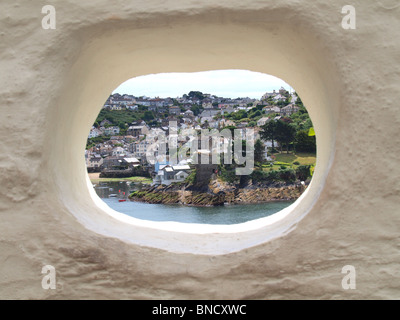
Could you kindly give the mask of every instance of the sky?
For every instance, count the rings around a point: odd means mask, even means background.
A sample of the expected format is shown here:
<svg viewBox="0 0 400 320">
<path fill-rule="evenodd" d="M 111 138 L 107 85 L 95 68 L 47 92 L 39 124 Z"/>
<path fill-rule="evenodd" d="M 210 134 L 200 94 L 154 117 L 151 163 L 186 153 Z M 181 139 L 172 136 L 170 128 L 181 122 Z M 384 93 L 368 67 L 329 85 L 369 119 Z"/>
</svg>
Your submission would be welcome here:
<svg viewBox="0 0 400 320">
<path fill-rule="evenodd" d="M 198 91 L 226 98 L 242 98 L 247 97 L 256 99 L 260 99 L 263 94 L 274 90 L 278 90 L 282 87 L 289 91 L 293 92 L 293 89 L 285 82 L 279 78 L 266 74 L 244 70 L 217 70 L 192 73 L 164 73 L 147 75 L 133 78 L 124 82 L 112 92 L 112 93 L 129 94 L 137 97 L 141 96 L 165 98 L 169 97 L 173 98 L 180 97 L 192 91 Z"/>
</svg>

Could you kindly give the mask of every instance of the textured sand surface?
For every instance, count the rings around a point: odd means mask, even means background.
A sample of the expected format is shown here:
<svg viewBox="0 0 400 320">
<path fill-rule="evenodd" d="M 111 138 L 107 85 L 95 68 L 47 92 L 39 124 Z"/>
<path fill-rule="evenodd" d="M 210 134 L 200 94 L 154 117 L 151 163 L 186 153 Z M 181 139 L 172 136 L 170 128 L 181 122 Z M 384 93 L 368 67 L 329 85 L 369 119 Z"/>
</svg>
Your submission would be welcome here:
<svg viewBox="0 0 400 320">
<path fill-rule="evenodd" d="M 357 30 L 345 30 L 341 27 L 343 2 L 320 0 L 245 1 L 241 0 L 207 1 L 52 1 L 57 13 L 56 31 L 41 29 L 41 4 L 36 1 L 4 1 L 0 2 L 0 124 L 0 299 L 37 299 L 148 299 L 400 299 L 400 293 L 400 217 L 399 142 L 400 8 L 395 1 L 352 1 L 357 13 Z M 301 201 L 281 215 L 281 219 L 225 229 L 211 228 L 206 235 L 201 228 L 189 233 L 190 227 L 173 227 L 180 232 L 171 231 L 171 225 L 156 225 L 130 221 L 126 223 L 106 214 L 91 198 L 93 191 L 87 188 L 83 152 L 89 129 L 108 95 L 122 82 L 133 76 L 162 72 L 189 72 L 216 69 L 244 69 L 268 73 L 282 78 L 297 90 L 308 108 L 317 132 L 318 162 L 314 179 Z M 43 290 L 41 269 L 46 264 L 55 266 L 57 274 L 57 290 Z M 357 269 L 357 289 L 342 290 L 342 266 L 350 264 Z"/>
</svg>

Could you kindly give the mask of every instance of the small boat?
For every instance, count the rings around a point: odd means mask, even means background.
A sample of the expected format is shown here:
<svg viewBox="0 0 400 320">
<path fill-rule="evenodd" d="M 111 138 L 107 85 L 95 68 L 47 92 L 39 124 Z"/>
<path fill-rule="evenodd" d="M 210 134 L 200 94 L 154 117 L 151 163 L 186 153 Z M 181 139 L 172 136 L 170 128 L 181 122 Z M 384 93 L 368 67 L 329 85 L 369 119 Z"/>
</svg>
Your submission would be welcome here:
<svg viewBox="0 0 400 320">
<path fill-rule="evenodd" d="M 127 200 L 125 199 L 120 199 L 117 201 L 121 202 L 125 202 Z"/>
<path fill-rule="evenodd" d="M 110 194 L 109 197 L 117 197 L 117 194 Z"/>
</svg>

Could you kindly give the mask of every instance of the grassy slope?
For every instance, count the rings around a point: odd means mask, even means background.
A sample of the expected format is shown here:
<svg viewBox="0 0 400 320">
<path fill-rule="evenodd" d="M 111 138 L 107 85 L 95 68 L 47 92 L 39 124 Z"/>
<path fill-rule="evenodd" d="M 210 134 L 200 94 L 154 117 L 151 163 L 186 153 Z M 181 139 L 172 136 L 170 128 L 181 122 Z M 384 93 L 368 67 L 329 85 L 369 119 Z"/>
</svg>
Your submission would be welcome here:
<svg viewBox="0 0 400 320">
<path fill-rule="evenodd" d="M 300 165 L 311 165 L 316 163 L 316 155 L 313 153 L 304 153 L 300 152 L 295 154 L 289 153 L 290 154 L 284 153 L 277 153 L 273 155 L 276 157 L 276 162 L 288 163 L 287 167 L 295 169 Z M 273 165 L 273 167 L 271 168 L 264 168 L 263 171 L 279 170 L 281 166 L 282 165 Z M 297 162 L 295 161 L 299 162 L 299 165 L 294 165 L 293 166 L 293 162 Z"/>
<path fill-rule="evenodd" d="M 316 155 L 312 153 L 302 153 L 300 152 L 295 154 L 289 153 L 290 154 L 282 153 L 275 154 L 276 160 L 276 161 L 290 163 L 297 161 L 302 165 L 308 165 L 315 164 L 316 160 Z"/>
<path fill-rule="evenodd" d="M 136 176 L 138 177 L 120 178 L 105 178 L 91 179 L 92 184 L 93 183 L 104 182 L 121 181 L 125 181 L 140 182 L 145 184 L 149 184 L 152 183 L 152 179 L 143 177 L 140 177 Z"/>
</svg>

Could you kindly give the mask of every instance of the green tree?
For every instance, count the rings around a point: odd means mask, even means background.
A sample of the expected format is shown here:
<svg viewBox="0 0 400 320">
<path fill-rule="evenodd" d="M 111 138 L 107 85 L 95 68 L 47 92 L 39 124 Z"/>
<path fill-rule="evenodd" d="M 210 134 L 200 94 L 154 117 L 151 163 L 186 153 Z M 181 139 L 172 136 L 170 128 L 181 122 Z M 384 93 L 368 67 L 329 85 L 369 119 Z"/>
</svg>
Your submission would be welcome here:
<svg viewBox="0 0 400 320">
<path fill-rule="evenodd" d="M 296 91 L 295 94 L 297 97 L 296 103 L 295 104 L 300 107 L 303 107 L 304 106 L 302 101 L 300 97 L 298 95 Z"/>
<path fill-rule="evenodd" d="M 257 139 L 257 140 L 254 145 L 254 161 L 257 162 L 262 163 L 264 160 L 264 145 L 260 139 Z"/>
<path fill-rule="evenodd" d="M 194 114 L 194 116 L 198 116 L 201 112 L 201 108 L 197 105 L 193 105 L 190 109 Z"/>
<path fill-rule="evenodd" d="M 274 141 L 276 140 L 277 126 L 277 122 L 275 121 L 270 121 L 265 124 L 266 125 L 261 126 L 260 137 L 264 140 L 271 140 L 272 142 L 272 149 L 274 149 Z"/>
<path fill-rule="evenodd" d="M 253 120 L 254 121 L 250 121 L 248 125 L 250 127 L 255 127 L 257 124 L 257 122 Z"/>
<path fill-rule="evenodd" d="M 253 118 L 261 117 L 262 115 L 261 111 L 259 110 L 257 110 L 253 113 L 249 114 L 249 118 L 255 119 Z"/>
<path fill-rule="evenodd" d="M 246 111 L 244 110 L 240 110 L 232 114 L 232 118 L 237 121 L 248 117 L 248 115 Z"/>
<path fill-rule="evenodd" d="M 288 154 L 289 152 L 289 144 L 294 140 L 295 136 L 295 128 L 289 124 L 283 121 L 280 120 L 276 121 L 276 140 L 280 143 L 281 149 L 281 153 L 283 144 L 286 144 L 287 152 Z"/>
<path fill-rule="evenodd" d="M 301 130 L 296 132 L 295 138 L 296 148 L 297 151 L 308 152 L 315 152 L 316 150 L 316 141 L 315 136 L 309 136 L 308 131 L 309 130 Z"/>
<path fill-rule="evenodd" d="M 301 181 L 306 181 L 308 177 L 310 177 L 311 176 L 310 171 L 310 165 L 300 165 L 295 171 L 297 179 L 298 179 Z"/>
<path fill-rule="evenodd" d="M 126 129 L 126 125 L 125 122 L 121 121 L 118 123 L 118 127 L 122 130 Z"/>
<path fill-rule="evenodd" d="M 190 91 L 188 95 L 190 99 L 191 98 L 196 98 L 200 100 L 203 100 L 204 98 L 204 96 L 202 92 L 198 91 Z"/>
<path fill-rule="evenodd" d="M 142 119 L 146 121 L 149 121 L 154 119 L 154 115 L 152 111 L 147 110 L 147 111 L 144 112 Z"/>
<path fill-rule="evenodd" d="M 235 170 L 235 166 L 231 164 L 232 165 L 221 165 L 219 166 L 220 176 L 222 180 L 227 182 L 230 183 L 234 183 L 238 182 L 240 176 L 236 175 Z"/>
</svg>

